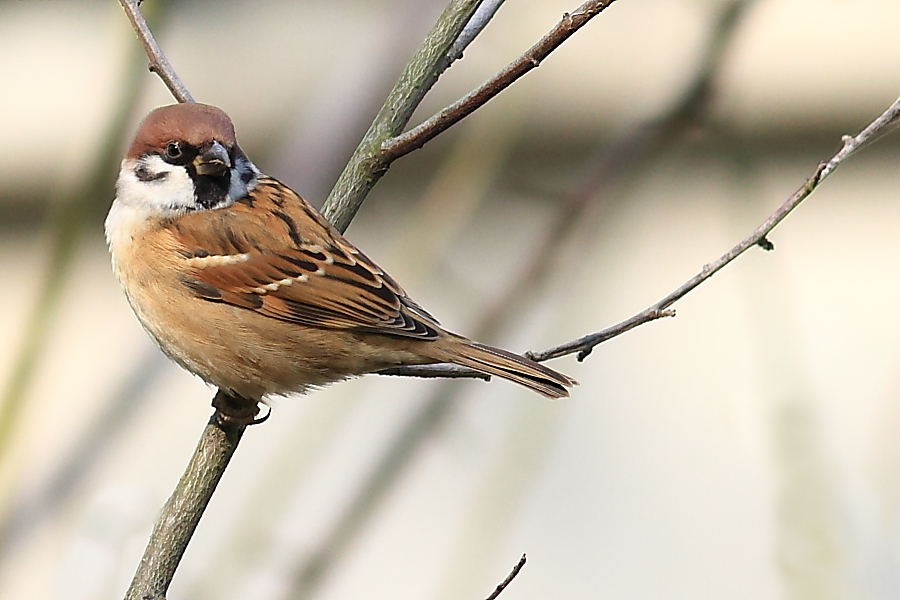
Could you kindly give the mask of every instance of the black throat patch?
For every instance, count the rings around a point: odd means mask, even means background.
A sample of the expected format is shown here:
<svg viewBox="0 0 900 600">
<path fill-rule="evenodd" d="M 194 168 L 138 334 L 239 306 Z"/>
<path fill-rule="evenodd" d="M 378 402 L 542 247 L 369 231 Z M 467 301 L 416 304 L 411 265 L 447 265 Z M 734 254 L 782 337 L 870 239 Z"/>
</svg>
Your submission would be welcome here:
<svg viewBox="0 0 900 600">
<path fill-rule="evenodd" d="M 231 183 L 231 172 L 230 168 L 223 176 L 202 175 L 198 175 L 192 164 L 188 164 L 187 167 L 191 178 L 194 183 L 194 190 L 196 203 L 206 209 L 210 209 L 224 204 L 228 195 Z"/>
</svg>

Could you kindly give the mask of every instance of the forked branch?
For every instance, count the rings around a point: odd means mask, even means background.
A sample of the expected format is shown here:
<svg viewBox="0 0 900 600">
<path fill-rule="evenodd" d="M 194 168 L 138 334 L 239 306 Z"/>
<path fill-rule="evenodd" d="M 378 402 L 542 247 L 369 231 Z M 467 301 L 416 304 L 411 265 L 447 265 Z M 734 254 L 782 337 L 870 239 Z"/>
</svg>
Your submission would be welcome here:
<svg viewBox="0 0 900 600">
<path fill-rule="evenodd" d="M 419 54 L 435 44 L 430 41 L 433 34 L 443 34 L 440 21 L 408 66 L 331 192 L 323 208 L 323 215 L 343 233 L 366 196 L 395 160 L 422 146 L 472 113 L 540 64 L 547 56 L 589 21 L 612 4 L 616 0 L 588 0 L 570 14 L 566 13 L 558 24 L 535 45 L 513 63 L 471 93 L 407 133 L 401 133 L 421 100 L 437 79 L 429 70 L 421 70 L 427 76 L 413 82 L 419 96 L 409 96 L 409 101 L 395 107 L 394 94 L 403 93 L 403 86 L 409 86 L 407 74 L 419 60 Z M 460 50 L 454 43 L 464 32 L 465 25 L 471 22 L 475 6 L 465 14 L 465 21 L 456 17 L 452 36 L 438 35 L 442 44 L 449 40 L 449 44 L 440 46 L 442 54 L 438 55 L 437 74 L 443 71 Z M 473 17 L 490 16 L 500 7 L 498 2 L 481 13 L 475 13 Z M 447 18 L 456 2 L 451 2 L 441 19 Z M 481 30 L 473 26 L 472 32 L 476 34 Z"/>
<path fill-rule="evenodd" d="M 565 13 L 559 23 L 544 36 L 541 40 L 508 66 L 461 99 L 452 104 L 409 131 L 385 141 L 382 147 L 384 160 L 390 162 L 419 148 L 469 115 L 510 86 L 521 77 L 539 66 L 544 59 L 592 19 L 612 4 L 616 0 L 589 0 L 571 13 Z"/>
</svg>

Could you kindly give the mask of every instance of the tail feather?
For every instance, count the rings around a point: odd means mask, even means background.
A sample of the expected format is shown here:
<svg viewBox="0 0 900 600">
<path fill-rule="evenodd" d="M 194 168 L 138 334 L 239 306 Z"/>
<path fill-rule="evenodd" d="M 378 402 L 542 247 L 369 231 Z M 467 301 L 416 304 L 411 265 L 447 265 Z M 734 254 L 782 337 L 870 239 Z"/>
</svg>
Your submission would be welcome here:
<svg viewBox="0 0 900 600">
<path fill-rule="evenodd" d="M 567 388 L 579 384 L 575 380 L 529 359 L 511 352 L 483 344 L 466 340 L 453 356 L 452 362 L 491 375 L 500 377 L 524 386 L 550 398 L 560 398 L 570 396 Z"/>
</svg>

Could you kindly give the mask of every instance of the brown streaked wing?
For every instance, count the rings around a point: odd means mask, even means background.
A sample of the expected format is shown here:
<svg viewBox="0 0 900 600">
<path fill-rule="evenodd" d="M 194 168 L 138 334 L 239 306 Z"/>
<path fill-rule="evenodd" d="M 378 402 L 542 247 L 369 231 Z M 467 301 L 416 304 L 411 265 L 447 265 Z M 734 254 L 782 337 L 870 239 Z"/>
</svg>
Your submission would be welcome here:
<svg viewBox="0 0 900 600">
<path fill-rule="evenodd" d="M 310 206 L 287 187 L 266 177 L 253 192 L 253 202 L 238 203 L 228 208 L 190 213 L 172 225 L 173 234 L 184 247 L 183 253 L 190 266 L 190 276 L 185 278 L 185 285 L 196 296 L 212 302 L 222 302 L 245 308 L 282 321 L 318 327 L 350 329 L 421 339 L 435 339 L 440 336 L 438 322 L 409 298 L 398 284 L 335 230 Z"/>
</svg>

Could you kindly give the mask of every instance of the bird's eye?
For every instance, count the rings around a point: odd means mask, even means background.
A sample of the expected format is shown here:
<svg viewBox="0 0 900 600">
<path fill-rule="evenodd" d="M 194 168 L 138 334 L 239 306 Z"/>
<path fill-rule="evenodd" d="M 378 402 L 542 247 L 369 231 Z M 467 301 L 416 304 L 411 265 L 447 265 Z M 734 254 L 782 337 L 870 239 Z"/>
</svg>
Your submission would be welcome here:
<svg viewBox="0 0 900 600">
<path fill-rule="evenodd" d="M 165 151 L 166 157 L 172 160 L 179 159 L 182 155 L 182 150 L 180 145 L 178 142 L 172 141 L 167 144 Z"/>
</svg>

